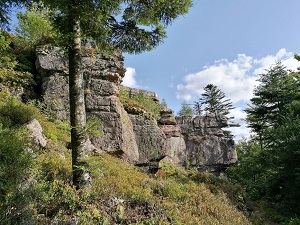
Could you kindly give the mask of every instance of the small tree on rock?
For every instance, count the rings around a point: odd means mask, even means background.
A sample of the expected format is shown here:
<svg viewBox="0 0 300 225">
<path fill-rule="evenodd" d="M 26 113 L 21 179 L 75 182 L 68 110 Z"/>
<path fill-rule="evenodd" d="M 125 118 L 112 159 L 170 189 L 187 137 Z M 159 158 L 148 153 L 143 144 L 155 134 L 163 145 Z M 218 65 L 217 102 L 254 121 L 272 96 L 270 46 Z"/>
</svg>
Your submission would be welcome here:
<svg viewBox="0 0 300 225">
<path fill-rule="evenodd" d="M 214 114 L 217 118 L 222 116 L 226 116 L 229 114 L 230 110 L 234 108 L 232 104 L 229 99 L 226 99 L 225 93 L 220 90 L 217 86 L 212 84 L 209 84 L 205 87 L 204 88 L 205 92 L 203 93 L 201 98 L 199 99 L 199 103 L 200 103 L 205 106 L 204 111 L 205 112 L 209 114 Z"/>
<path fill-rule="evenodd" d="M 222 120 L 225 118 L 227 122 L 229 127 L 233 127 L 240 126 L 237 124 L 232 122 L 233 117 L 227 117 L 231 110 L 235 108 L 233 106 L 229 99 L 226 98 L 225 93 L 220 90 L 217 86 L 212 84 L 209 84 L 205 87 L 204 88 L 205 92 L 203 93 L 201 98 L 199 98 L 199 101 L 194 103 L 194 111 L 196 115 L 202 115 L 202 113 L 214 115 L 217 120 L 218 121 Z M 225 136 L 230 137 L 232 137 L 231 132 L 227 130 L 224 130 Z"/>
<path fill-rule="evenodd" d="M 193 110 L 190 105 L 186 102 L 185 101 L 181 103 L 181 107 L 178 113 L 178 116 L 188 116 L 192 117 L 193 115 Z"/>
<path fill-rule="evenodd" d="M 200 102 L 194 102 L 193 111 L 194 115 L 199 116 L 201 116 L 203 111 L 202 107 L 202 103 Z"/>
</svg>

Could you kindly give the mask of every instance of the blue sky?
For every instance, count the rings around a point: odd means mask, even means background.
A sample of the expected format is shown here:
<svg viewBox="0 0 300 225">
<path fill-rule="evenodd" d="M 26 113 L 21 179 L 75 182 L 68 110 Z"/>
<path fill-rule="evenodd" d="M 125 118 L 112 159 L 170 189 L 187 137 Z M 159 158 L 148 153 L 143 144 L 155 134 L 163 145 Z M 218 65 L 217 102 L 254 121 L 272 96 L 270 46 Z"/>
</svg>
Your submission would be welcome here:
<svg viewBox="0 0 300 225">
<path fill-rule="evenodd" d="M 300 65 L 293 57 L 294 53 L 300 53 L 300 29 L 298 28 L 300 0 L 195 0 L 194 5 L 186 16 L 178 18 L 167 30 L 168 37 L 163 44 L 152 51 L 136 55 L 125 54 L 125 64 L 127 71 L 123 84 L 129 86 L 145 89 L 156 92 L 161 99 L 166 99 L 169 107 L 177 113 L 180 108 L 181 103 L 185 100 L 190 103 L 198 99 L 203 91 L 203 87 L 210 83 L 217 85 L 233 102 L 237 108 L 231 113 L 242 126 L 233 130 L 238 139 L 249 134 L 244 122 L 245 114 L 243 110 L 251 98 L 253 89 L 257 82 L 258 74 L 262 73 L 279 59 L 289 68 L 296 70 Z"/>
<path fill-rule="evenodd" d="M 177 19 L 167 30 L 168 38 L 158 47 L 152 51 L 136 55 L 125 54 L 125 65 L 127 69 L 126 75 L 123 81 L 123 85 L 154 91 L 159 95 L 160 100 L 165 99 L 169 107 L 174 110 L 175 114 L 179 111 L 182 101 L 192 103 L 198 99 L 203 91 L 203 87 L 210 83 L 218 86 L 234 104 L 236 109 L 232 110 L 232 114 L 235 118 L 236 122 L 242 125 L 238 128 L 232 128 L 237 140 L 244 136 L 250 135 L 244 120 L 246 115 L 244 110 L 252 96 L 253 88 L 258 84 L 257 77 L 277 61 L 281 60 L 288 68 L 295 70 L 300 64 L 292 58 L 295 53 L 300 54 L 300 30 L 298 26 L 299 18 L 300 0 L 194 0 L 193 5 L 188 14 Z M 16 23 L 14 16 L 12 23 Z"/>
</svg>

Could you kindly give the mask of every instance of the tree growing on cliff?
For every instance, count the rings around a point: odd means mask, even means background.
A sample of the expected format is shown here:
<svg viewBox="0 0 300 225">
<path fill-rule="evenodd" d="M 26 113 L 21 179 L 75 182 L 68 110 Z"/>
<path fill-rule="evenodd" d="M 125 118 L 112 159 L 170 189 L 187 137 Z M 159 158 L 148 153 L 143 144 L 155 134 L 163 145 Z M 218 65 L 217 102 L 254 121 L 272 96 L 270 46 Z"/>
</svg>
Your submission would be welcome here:
<svg viewBox="0 0 300 225">
<path fill-rule="evenodd" d="M 69 65 L 69 79 L 70 107 L 71 135 L 72 160 L 73 170 L 73 184 L 78 188 L 89 185 L 88 172 L 88 163 L 85 157 L 87 150 L 85 128 L 86 119 L 84 98 L 83 75 L 81 69 L 81 42 L 82 38 L 93 38 L 97 43 L 100 50 L 115 48 L 131 53 L 139 53 L 147 50 L 151 50 L 155 47 L 159 45 L 166 36 L 166 27 L 172 23 L 178 16 L 187 13 L 192 4 L 192 0 L 113 0 L 42 0 L 43 3 L 51 9 L 57 12 L 55 19 L 55 25 L 65 38 L 68 49 Z"/>
<path fill-rule="evenodd" d="M 220 90 L 217 86 L 212 84 L 208 84 L 204 89 L 205 92 L 203 93 L 201 98 L 199 100 L 200 103 L 205 106 L 204 110 L 206 113 L 210 113 L 215 115 L 217 117 L 222 116 L 226 116 L 229 114 L 230 110 L 234 108 L 232 104 L 229 99 L 226 99 L 225 93 Z"/>
<path fill-rule="evenodd" d="M 194 102 L 193 111 L 194 115 L 199 116 L 201 116 L 203 111 L 202 107 L 202 103 L 200 101 L 196 101 Z"/>
<path fill-rule="evenodd" d="M 192 117 L 193 115 L 193 110 L 190 105 L 186 102 L 185 101 L 181 103 L 181 107 L 178 113 L 178 116 L 188 116 Z"/>
</svg>

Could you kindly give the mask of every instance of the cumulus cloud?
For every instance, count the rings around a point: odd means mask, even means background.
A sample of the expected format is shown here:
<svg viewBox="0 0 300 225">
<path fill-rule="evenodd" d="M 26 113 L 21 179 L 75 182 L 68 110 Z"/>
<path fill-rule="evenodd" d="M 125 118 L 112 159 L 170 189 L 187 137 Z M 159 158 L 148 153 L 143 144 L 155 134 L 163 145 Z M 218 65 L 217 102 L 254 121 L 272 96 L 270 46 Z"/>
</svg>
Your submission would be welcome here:
<svg viewBox="0 0 300 225">
<path fill-rule="evenodd" d="M 252 94 L 253 88 L 256 83 L 257 76 L 250 76 L 248 75 L 251 69 L 252 69 L 253 61 L 252 57 L 247 56 L 244 54 L 239 54 L 236 59 L 231 62 L 225 59 L 219 60 L 214 63 L 214 65 L 209 66 L 205 66 L 202 70 L 196 73 L 186 75 L 184 78 L 184 83 L 177 85 L 177 99 L 183 99 L 189 101 L 198 98 L 204 92 L 203 87 L 210 83 L 215 85 L 219 87 L 226 95 L 229 98 L 234 102 L 237 102 L 245 99 L 249 99 Z"/>
<path fill-rule="evenodd" d="M 136 80 L 136 72 L 135 68 L 128 67 L 127 69 L 126 67 L 126 72 L 122 82 L 122 85 L 129 87 L 135 88 L 139 88 L 139 86 Z"/>
<path fill-rule="evenodd" d="M 229 115 L 230 117 L 234 117 L 233 122 L 233 123 L 238 124 L 241 126 L 239 127 L 234 127 L 228 128 L 233 134 L 235 136 L 235 140 L 239 140 L 243 138 L 244 137 L 248 137 L 250 134 L 250 130 L 247 126 L 245 119 L 246 117 L 246 113 L 242 107 L 237 107 L 232 110 L 231 111 Z"/>
<path fill-rule="evenodd" d="M 257 75 L 265 73 L 267 69 L 269 69 L 271 65 L 279 61 L 281 61 L 285 67 L 286 66 L 289 69 L 293 70 L 297 70 L 298 65 L 299 67 L 299 63 L 298 61 L 294 59 L 294 53 L 290 52 L 287 52 L 285 48 L 278 50 L 277 54 L 273 55 L 269 55 L 261 58 L 262 59 L 255 59 L 254 62 L 254 66 L 256 66 L 256 67 L 253 72 L 253 74 Z"/>
<path fill-rule="evenodd" d="M 177 85 L 177 98 L 189 101 L 196 99 L 204 92 L 203 87 L 211 83 L 219 87 L 226 95 L 229 98 L 235 103 L 241 101 L 247 101 L 252 97 L 253 89 L 258 83 L 257 81 L 259 74 L 267 72 L 265 70 L 280 60 L 289 69 L 296 70 L 299 65 L 299 62 L 293 58 L 293 52 L 288 52 L 284 49 L 280 49 L 275 55 L 269 55 L 256 60 L 253 57 L 242 54 L 238 54 L 236 59 L 229 61 L 226 59 L 217 60 L 213 65 L 203 67 L 203 69 L 196 73 L 187 74 L 184 78 L 182 84 Z"/>
<path fill-rule="evenodd" d="M 249 129 L 247 128 L 244 120 L 246 115 L 242 106 L 245 106 L 253 95 L 253 90 L 258 84 L 257 80 L 260 74 L 264 73 L 274 64 L 280 60 L 288 69 L 295 70 L 299 67 L 299 62 L 293 58 L 294 54 L 292 52 L 288 52 L 283 48 L 278 51 L 275 55 L 269 55 L 258 59 L 242 54 L 237 55 L 236 59 L 229 61 L 226 59 L 216 60 L 213 65 L 203 67 L 199 72 L 188 74 L 185 76 L 182 83 L 177 85 L 177 91 L 176 95 L 177 99 L 181 99 L 190 102 L 198 99 L 204 91 L 203 88 L 208 84 L 213 84 L 219 87 L 237 108 L 231 112 L 233 117 L 234 115 L 236 122 L 241 124 L 241 128 L 231 128 L 233 133 L 240 136 L 249 136 Z"/>
</svg>

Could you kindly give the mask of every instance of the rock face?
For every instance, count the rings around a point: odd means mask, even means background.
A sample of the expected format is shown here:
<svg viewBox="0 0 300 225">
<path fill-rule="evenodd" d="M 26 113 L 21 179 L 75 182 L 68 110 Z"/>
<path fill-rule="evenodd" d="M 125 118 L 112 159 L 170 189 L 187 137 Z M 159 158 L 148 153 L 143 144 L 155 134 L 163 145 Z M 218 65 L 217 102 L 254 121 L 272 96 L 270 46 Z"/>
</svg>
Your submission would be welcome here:
<svg viewBox="0 0 300 225">
<path fill-rule="evenodd" d="M 184 137 L 186 148 L 184 156 L 185 156 L 185 165 L 198 168 L 198 170 L 212 172 L 219 172 L 225 169 L 229 166 L 237 161 L 237 157 L 235 145 L 233 139 L 225 136 L 221 128 L 228 127 L 227 123 L 225 119 L 217 118 L 211 114 L 206 116 L 199 116 L 194 118 L 190 117 L 176 117 L 177 122 L 181 129 L 181 132 Z"/>
<path fill-rule="evenodd" d="M 227 126 L 226 121 L 207 116 L 194 118 L 182 117 L 175 118 L 172 110 L 165 108 L 161 108 L 160 119 L 157 121 L 137 112 L 125 110 L 119 99 L 120 84 L 125 74 L 123 54 L 117 52 L 110 56 L 97 53 L 92 43 L 86 43 L 82 50 L 82 69 L 85 81 L 85 98 L 87 119 L 96 118 L 102 120 L 101 136 L 91 138 L 91 143 L 96 149 L 105 151 L 123 158 L 128 161 L 137 165 L 158 165 L 159 161 L 163 159 L 181 167 L 195 167 L 201 170 L 215 171 L 225 168 L 236 161 L 236 154 L 233 140 L 225 138 L 221 128 Z M 56 47 L 44 47 L 37 50 L 37 59 L 36 64 L 38 73 L 37 82 L 41 87 L 41 93 L 45 104 L 54 111 L 59 120 L 68 120 L 68 100 L 68 63 L 64 49 Z M 126 88 L 130 96 L 136 95 L 142 91 L 144 96 L 150 97 L 153 101 L 158 103 L 159 99 L 156 93 L 138 89 Z"/>
<path fill-rule="evenodd" d="M 160 115 L 159 126 L 161 130 L 162 130 L 166 137 L 166 153 L 167 157 L 163 160 L 170 162 L 179 167 L 183 167 L 185 162 L 186 154 L 186 146 L 184 138 L 182 134 L 181 133 L 181 129 L 177 124 L 177 122 L 174 116 L 174 114 L 173 110 L 165 108 L 162 108 Z"/>
<path fill-rule="evenodd" d="M 157 94 L 154 92 L 149 91 L 135 88 L 131 88 L 123 86 L 121 87 L 128 92 L 129 96 L 133 96 L 139 94 L 141 91 L 143 95 L 152 99 L 153 101 L 158 103 L 159 102 L 159 98 Z"/>
<path fill-rule="evenodd" d="M 44 47 L 36 50 L 37 55 L 36 66 L 38 73 L 37 80 L 37 84 L 40 84 L 42 92 L 43 101 L 50 109 L 54 111 L 58 119 L 63 120 L 69 119 L 68 118 L 69 107 L 68 98 L 69 87 L 68 82 L 68 60 L 64 57 L 66 53 L 60 48 L 56 47 Z"/>
<path fill-rule="evenodd" d="M 139 154 L 139 164 L 144 164 L 150 161 L 157 161 L 157 162 L 166 156 L 166 137 L 162 131 L 157 125 L 156 121 L 153 119 L 149 119 L 142 115 L 130 115 L 131 122 L 132 122 L 136 140 L 137 142 Z"/>
<path fill-rule="evenodd" d="M 85 81 L 85 95 L 87 118 L 96 117 L 102 121 L 102 130 L 103 136 L 91 138 L 92 145 L 99 149 L 121 156 L 132 162 L 138 161 L 139 157 L 138 149 L 133 131 L 133 126 L 127 113 L 122 106 L 118 98 L 119 90 L 119 86 L 126 70 L 123 65 L 124 59 L 122 54 L 118 53 L 108 56 L 96 53 L 94 46 L 89 43 L 82 48 L 82 69 Z M 61 48 L 55 47 L 37 49 L 37 59 L 36 64 L 39 75 L 37 80 L 41 85 L 42 96 L 45 104 L 55 112 L 58 119 L 63 120 L 68 120 L 69 113 L 68 106 L 69 99 L 68 92 L 68 62 L 66 58 L 66 53 Z"/>
</svg>

